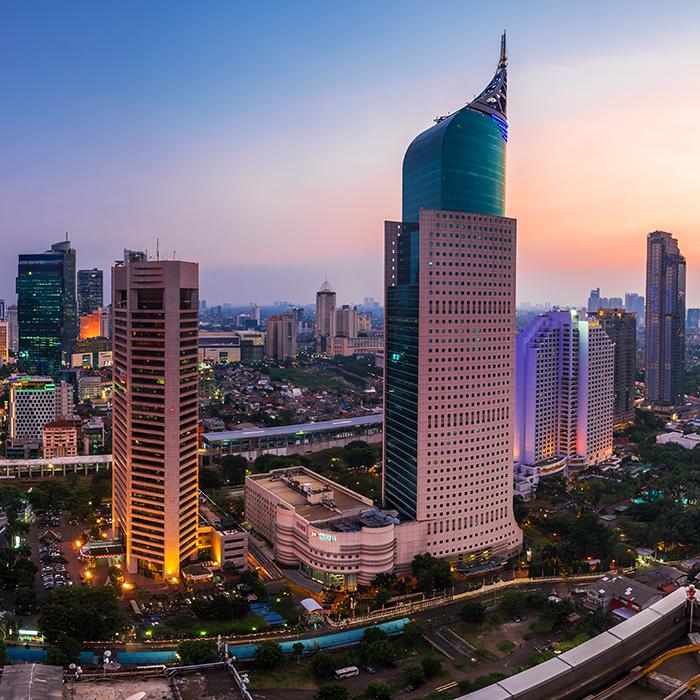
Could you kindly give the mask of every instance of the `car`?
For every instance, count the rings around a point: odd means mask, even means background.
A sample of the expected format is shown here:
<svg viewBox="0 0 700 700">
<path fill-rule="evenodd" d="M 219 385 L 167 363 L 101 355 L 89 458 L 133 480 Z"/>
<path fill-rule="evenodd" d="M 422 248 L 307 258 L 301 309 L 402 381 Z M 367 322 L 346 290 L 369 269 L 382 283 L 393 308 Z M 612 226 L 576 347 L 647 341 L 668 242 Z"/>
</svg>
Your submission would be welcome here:
<svg viewBox="0 0 700 700">
<path fill-rule="evenodd" d="M 406 693 L 410 693 L 414 691 L 415 689 L 415 687 L 411 685 L 406 685 L 408 686 L 404 687 L 404 692 Z"/>
<path fill-rule="evenodd" d="M 524 622 L 527 618 L 524 616 L 516 615 L 513 619 L 514 622 L 519 623 Z"/>
<path fill-rule="evenodd" d="M 376 669 L 370 666 L 365 666 L 361 669 L 364 670 L 366 673 L 370 674 L 374 674 L 376 673 Z"/>
</svg>

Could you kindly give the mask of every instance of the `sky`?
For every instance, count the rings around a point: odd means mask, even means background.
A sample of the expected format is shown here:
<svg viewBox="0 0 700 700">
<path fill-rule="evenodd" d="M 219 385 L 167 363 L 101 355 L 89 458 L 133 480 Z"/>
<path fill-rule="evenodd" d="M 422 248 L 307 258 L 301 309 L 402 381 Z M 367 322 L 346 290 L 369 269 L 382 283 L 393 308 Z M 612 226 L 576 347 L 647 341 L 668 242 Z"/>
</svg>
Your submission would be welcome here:
<svg viewBox="0 0 700 700">
<path fill-rule="evenodd" d="M 126 248 L 155 250 L 158 238 L 161 256 L 199 261 L 201 296 L 210 304 L 285 301 L 307 303 L 327 276 L 342 303 L 382 296 L 383 220 L 400 218 L 401 162 L 407 145 L 439 115 L 454 111 L 481 91 L 495 71 L 501 30 L 507 29 L 509 58 L 507 214 L 518 220 L 518 301 L 583 305 L 592 286 L 608 297 L 644 291 L 645 233 L 658 229 L 674 232 L 688 261 L 688 306 L 700 306 L 700 184 L 699 53 L 696 48 L 700 3 L 675 1 L 499 2 L 427 0 L 216 2 L 45 2 L 10 0 L 0 4 L 0 298 L 14 299 L 17 253 L 42 251 L 68 234 L 78 253 L 78 266 L 107 268 Z"/>
</svg>

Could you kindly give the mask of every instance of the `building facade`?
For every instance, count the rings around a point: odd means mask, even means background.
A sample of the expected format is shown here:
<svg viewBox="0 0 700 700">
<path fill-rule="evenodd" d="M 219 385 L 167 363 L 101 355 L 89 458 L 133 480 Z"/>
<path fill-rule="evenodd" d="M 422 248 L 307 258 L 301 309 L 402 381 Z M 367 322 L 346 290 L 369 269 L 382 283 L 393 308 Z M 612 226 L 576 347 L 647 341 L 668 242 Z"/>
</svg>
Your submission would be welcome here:
<svg viewBox="0 0 700 700">
<path fill-rule="evenodd" d="M 47 459 L 62 457 L 78 456 L 78 451 L 80 420 L 70 420 L 60 416 L 55 420 L 44 425 L 42 438 L 43 448 L 43 457 Z"/>
<path fill-rule="evenodd" d="M 636 314 L 619 309 L 600 309 L 596 317 L 614 345 L 614 389 L 613 424 L 615 429 L 623 428 L 633 423 L 635 416 L 635 402 L 636 352 L 637 346 L 636 339 L 637 329 Z"/>
<path fill-rule="evenodd" d="M 315 330 L 316 348 L 317 352 L 325 352 L 327 339 L 336 336 L 336 295 L 326 279 L 316 295 L 316 311 Z"/>
<path fill-rule="evenodd" d="M 303 467 L 296 467 L 246 477 L 245 496 L 246 518 L 254 529 L 273 545 L 275 560 L 284 566 L 298 567 L 307 577 L 327 585 L 353 590 L 359 585 L 369 585 L 378 574 L 394 571 L 397 533 L 399 529 L 399 520 L 375 508 L 371 500 L 333 482 Z"/>
<path fill-rule="evenodd" d="M 113 524 L 115 534 L 124 544 L 127 570 L 158 578 L 178 577 L 182 564 L 192 557 L 197 550 L 198 502 L 197 442 L 198 398 L 197 338 L 198 332 L 198 267 L 196 263 L 176 261 L 147 261 L 144 255 L 126 252 L 124 261 L 112 268 L 113 344 Z"/>
<path fill-rule="evenodd" d="M 271 316 L 267 319 L 266 334 L 266 356 L 271 359 L 279 361 L 283 361 L 288 359 L 295 360 L 297 355 L 297 327 L 296 316 L 292 313 L 276 315 Z"/>
<path fill-rule="evenodd" d="M 77 274 L 78 304 L 78 312 L 79 316 L 84 316 L 92 313 L 103 306 L 103 271 L 94 267 L 93 269 L 79 270 Z"/>
<path fill-rule="evenodd" d="M 700 326 L 700 308 L 690 308 L 687 310 L 686 329 L 693 331 L 697 331 Z"/>
<path fill-rule="evenodd" d="M 385 223 L 385 366 L 384 503 L 413 525 L 410 539 L 418 549 L 397 555 L 398 563 L 422 550 L 466 566 L 520 550 L 523 538 L 512 511 L 513 378 L 514 360 L 516 221 L 505 217 L 506 63 L 504 35 L 499 65 L 492 81 L 477 98 L 418 136 L 409 146 L 403 162 L 403 221 Z"/>
<path fill-rule="evenodd" d="M 668 232 L 655 231 L 648 234 L 647 241 L 645 349 L 645 398 L 648 403 L 656 405 L 677 405 L 683 402 L 685 375 L 685 322 L 686 262 L 680 251 L 677 240 Z"/>
<path fill-rule="evenodd" d="M 625 293 L 624 309 L 628 312 L 634 313 L 636 315 L 637 327 L 644 327 L 645 305 L 645 297 L 636 293 Z"/>
<path fill-rule="evenodd" d="M 514 460 L 521 475 L 538 478 L 574 466 L 592 466 L 612 457 L 614 380 L 614 345 L 598 320 L 583 320 L 575 310 L 548 312 L 532 319 L 516 338 L 515 423 Z"/>
<path fill-rule="evenodd" d="M 9 325 L 7 321 L 0 321 L 0 359 L 3 363 L 7 363 L 9 359 Z"/>
<path fill-rule="evenodd" d="M 7 306 L 6 313 L 6 320 L 8 324 L 8 340 L 10 353 L 18 353 L 19 341 L 18 318 L 18 311 L 16 305 Z"/>
<path fill-rule="evenodd" d="M 9 437 L 14 440 L 26 440 L 36 442 L 41 442 L 43 427 L 60 416 L 72 417 L 74 413 L 73 388 L 66 382 L 55 383 L 51 377 L 27 377 L 15 377 L 10 379 L 10 402 L 9 406 L 10 418 Z"/>
<path fill-rule="evenodd" d="M 359 324 L 357 307 L 348 305 L 344 305 L 336 311 L 336 337 L 353 338 L 357 337 Z"/>
</svg>

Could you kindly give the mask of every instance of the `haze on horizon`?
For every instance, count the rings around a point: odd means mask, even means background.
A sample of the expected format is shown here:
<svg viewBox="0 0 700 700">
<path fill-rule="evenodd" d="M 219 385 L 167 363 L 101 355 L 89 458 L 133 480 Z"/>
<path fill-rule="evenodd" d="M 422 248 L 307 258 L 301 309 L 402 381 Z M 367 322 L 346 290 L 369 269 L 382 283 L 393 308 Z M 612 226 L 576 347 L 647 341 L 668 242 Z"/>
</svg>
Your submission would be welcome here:
<svg viewBox="0 0 700 700">
<path fill-rule="evenodd" d="M 438 116 L 455 110 L 482 90 L 494 72 L 502 28 L 508 31 L 509 77 L 508 215 L 518 219 L 518 300 L 583 305 L 592 286 L 608 297 L 643 291 L 646 233 L 659 228 L 674 233 L 688 261 L 688 306 L 700 306 L 700 206 L 697 165 L 700 160 L 700 96 L 693 86 L 700 64 L 693 31 L 700 21 L 700 5 L 693 2 L 499 2 L 358 1 L 344 5 L 309 1 L 268 3 L 263 9 L 228 3 L 54 3 L 30 1 L 0 7 L 0 80 L 5 104 L 0 114 L 0 231 L 4 245 L 0 263 L 0 298 L 13 299 L 17 253 L 43 250 L 69 232 L 81 267 L 108 268 L 124 247 L 154 250 L 158 236 L 162 255 L 200 261 L 202 297 L 210 303 L 286 300 L 308 304 L 326 275 L 343 302 L 382 297 L 383 220 L 400 217 L 401 163 L 407 145 Z"/>
</svg>

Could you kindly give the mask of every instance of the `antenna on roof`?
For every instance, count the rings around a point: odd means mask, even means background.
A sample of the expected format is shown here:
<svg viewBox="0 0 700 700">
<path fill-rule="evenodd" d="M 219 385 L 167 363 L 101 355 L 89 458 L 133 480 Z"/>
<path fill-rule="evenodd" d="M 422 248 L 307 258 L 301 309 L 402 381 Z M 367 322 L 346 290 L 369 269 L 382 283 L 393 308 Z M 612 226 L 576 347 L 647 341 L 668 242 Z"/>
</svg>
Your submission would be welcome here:
<svg viewBox="0 0 700 700">
<path fill-rule="evenodd" d="M 504 29 L 501 39 L 501 43 L 500 58 L 498 66 L 500 68 L 505 68 L 507 64 L 506 39 L 506 30 Z"/>
<path fill-rule="evenodd" d="M 157 236 L 156 245 L 156 260 L 159 261 L 159 239 Z"/>
<path fill-rule="evenodd" d="M 68 232 L 65 233 L 66 238 L 65 239 L 67 243 L 69 240 L 69 236 Z"/>
</svg>

